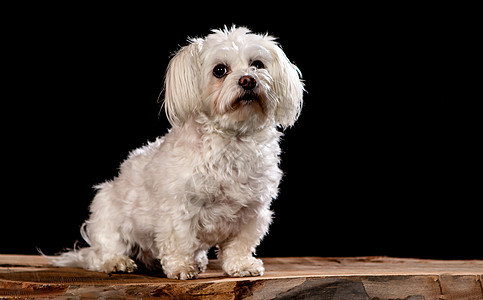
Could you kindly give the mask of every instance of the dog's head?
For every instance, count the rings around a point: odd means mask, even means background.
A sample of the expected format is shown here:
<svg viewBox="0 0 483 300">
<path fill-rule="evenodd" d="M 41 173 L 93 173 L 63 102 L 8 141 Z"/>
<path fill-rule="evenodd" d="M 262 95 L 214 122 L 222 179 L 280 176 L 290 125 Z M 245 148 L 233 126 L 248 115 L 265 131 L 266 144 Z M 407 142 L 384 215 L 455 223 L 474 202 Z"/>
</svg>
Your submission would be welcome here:
<svg viewBox="0 0 483 300">
<path fill-rule="evenodd" d="M 188 119 L 203 114 L 210 120 L 219 124 L 222 128 L 241 129 L 257 128 L 271 124 L 279 125 L 285 128 L 292 125 L 300 114 L 304 89 L 300 78 L 301 74 L 298 68 L 289 61 L 272 36 L 252 34 L 248 29 L 242 27 L 233 29 L 215 30 L 205 38 L 192 39 L 190 44 L 180 49 L 170 62 L 166 73 L 164 106 L 169 120 L 173 126 L 180 126 Z"/>
</svg>

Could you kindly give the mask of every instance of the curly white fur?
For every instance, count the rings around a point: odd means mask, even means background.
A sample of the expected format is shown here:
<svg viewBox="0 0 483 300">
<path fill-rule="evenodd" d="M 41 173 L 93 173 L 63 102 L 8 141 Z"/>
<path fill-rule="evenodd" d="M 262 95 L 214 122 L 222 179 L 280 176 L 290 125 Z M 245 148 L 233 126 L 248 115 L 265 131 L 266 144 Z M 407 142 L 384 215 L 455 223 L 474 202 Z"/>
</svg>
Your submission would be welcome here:
<svg viewBox="0 0 483 300">
<path fill-rule="evenodd" d="M 281 135 L 276 126 L 288 127 L 294 124 L 301 110 L 303 89 L 299 71 L 287 58 L 271 36 L 251 34 L 247 28 L 216 30 L 205 38 L 192 39 L 190 44 L 177 52 L 168 66 L 165 82 L 165 110 L 173 127 L 168 134 L 131 153 L 121 166 L 119 176 L 96 187 L 98 191 L 90 207 L 91 214 L 80 232 L 90 247 L 71 251 L 50 259 L 56 266 L 76 266 L 91 270 L 109 272 L 121 271 L 132 272 L 137 268 L 135 260 L 151 269 L 160 265 L 168 278 L 193 279 L 207 267 L 207 250 L 216 245 L 219 249 L 218 254 L 224 271 L 230 276 L 256 276 L 265 273 L 262 261 L 253 257 L 255 248 L 268 230 L 272 214 L 269 209 L 272 199 L 276 198 L 282 173 L 278 166 L 280 150 L 278 142 Z M 241 80 L 243 76 L 257 84 L 243 87 Z M 215 76 L 214 70 L 216 66 L 227 72 L 221 76 Z"/>
</svg>

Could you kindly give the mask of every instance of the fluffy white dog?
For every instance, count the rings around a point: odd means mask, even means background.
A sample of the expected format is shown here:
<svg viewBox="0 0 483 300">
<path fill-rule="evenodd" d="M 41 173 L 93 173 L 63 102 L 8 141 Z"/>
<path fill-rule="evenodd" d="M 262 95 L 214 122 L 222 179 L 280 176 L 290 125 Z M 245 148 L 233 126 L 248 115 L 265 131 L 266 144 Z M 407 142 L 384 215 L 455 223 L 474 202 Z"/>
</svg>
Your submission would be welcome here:
<svg viewBox="0 0 483 300">
<path fill-rule="evenodd" d="M 272 36 L 252 34 L 247 28 L 216 30 L 205 38 L 191 39 L 189 45 L 180 49 L 169 63 L 165 79 L 165 110 L 172 127 L 168 134 L 131 153 L 127 160 L 122 163 L 118 177 L 96 187 L 98 191 L 90 207 L 91 217 L 82 225 L 81 234 L 90 247 L 70 251 L 51 259 L 56 266 L 76 266 L 95 271 L 114 272 L 132 272 L 137 268 L 136 261 L 153 270 L 160 264 L 168 278 L 191 279 L 206 269 L 207 261 L 207 250 L 218 245 L 218 257 L 221 261 L 223 270 L 230 276 L 257 276 L 265 273 L 262 261 L 253 257 L 256 247 L 267 232 L 271 219 L 270 203 L 277 195 L 282 173 L 278 166 L 280 152 L 279 141 L 281 134 L 276 126 L 284 128 L 293 125 L 300 114 L 304 89 L 298 68 L 290 62 Z"/>
</svg>

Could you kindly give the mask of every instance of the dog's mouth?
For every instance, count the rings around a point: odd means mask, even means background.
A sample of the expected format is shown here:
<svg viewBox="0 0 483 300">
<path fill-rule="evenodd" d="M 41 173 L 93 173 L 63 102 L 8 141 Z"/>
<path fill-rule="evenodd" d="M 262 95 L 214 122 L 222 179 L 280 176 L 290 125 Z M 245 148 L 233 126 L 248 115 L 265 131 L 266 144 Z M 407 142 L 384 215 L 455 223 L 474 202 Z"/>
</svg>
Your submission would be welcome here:
<svg viewBox="0 0 483 300">
<path fill-rule="evenodd" d="M 244 121 L 248 119 L 251 115 L 256 115 L 260 118 L 266 114 L 265 109 L 266 101 L 263 94 L 261 94 L 251 91 L 245 91 L 239 94 L 239 97 L 235 98 L 230 106 L 230 112 L 235 114 L 231 116 L 237 121 Z"/>
<path fill-rule="evenodd" d="M 236 99 L 235 103 L 245 104 L 249 104 L 256 101 L 260 101 L 260 96 L 256 93 L 252 91 L 245 91 L 240 97 Z"/>
</svg>

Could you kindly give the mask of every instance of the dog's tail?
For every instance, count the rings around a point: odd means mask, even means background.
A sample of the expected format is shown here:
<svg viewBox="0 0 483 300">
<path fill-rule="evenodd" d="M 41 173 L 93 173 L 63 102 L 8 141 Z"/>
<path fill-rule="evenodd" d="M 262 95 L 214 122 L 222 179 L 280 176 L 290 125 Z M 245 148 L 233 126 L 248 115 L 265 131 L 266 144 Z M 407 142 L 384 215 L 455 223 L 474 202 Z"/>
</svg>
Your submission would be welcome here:
<svg viewBox="0 0 483 300">
<path fill-rule="evenodd" d="M 60 267 L 78 267 L 87 269 L 89 265 L 87 262 L 87 258 L 92 250 L 89 246 L 88 248 L 75 249 L 65 252 L 58 256 L 46 256 L 49 260 L 52 265 Z"/>
<path fill-rule="evenodd" d="M 91 247 L 77 249 L 77 241 L 73 249 L 68 249 L 68 251 L 61 254 L 57 256 L 46 256 L 39 250 L 40 254 L 48 259 L 52 265 L 60 267 L 78 267 L 88 269 L 91 264 L 89 262 L 95 257 L 96 253 L 95 249 Z M 80 232 L 82 237 L 90 246 L 91 243 L 86 231 L 86 223 L 85 221 L 81 227 Z"/>
</svg>

